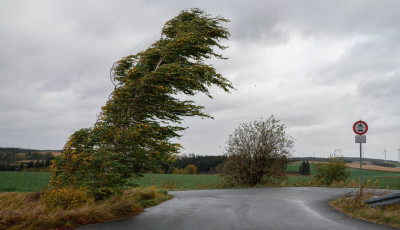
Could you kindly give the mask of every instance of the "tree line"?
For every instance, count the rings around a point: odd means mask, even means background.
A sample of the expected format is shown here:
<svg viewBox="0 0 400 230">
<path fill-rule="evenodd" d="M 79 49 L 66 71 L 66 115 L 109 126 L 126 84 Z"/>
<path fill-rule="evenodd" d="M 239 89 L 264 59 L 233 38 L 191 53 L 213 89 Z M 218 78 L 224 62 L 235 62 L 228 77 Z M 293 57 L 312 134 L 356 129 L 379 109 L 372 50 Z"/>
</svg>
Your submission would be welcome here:
<svg viewBox="0 0 400 230">
<path fill-rule="evenodd" d="M 1 148 L 0 146 L 0 162 L 12 164 L 16 163 L 15 162 L 31 160 L 34 161 L 38 160 L 42 161 L 46 161 L 48 159 L 52 159 L 53 157 L 52 151 L 53 152 L 61 152 L 61 150 L 35 150 L 31 149 L 13 148 Z"/>
<path fill-rule="evenodd" d="M 396 167 L 396 165 L 392 163 L 381 161 L 383 160 L 371 160 L 371 163 L 374 165 L 386 167 L 392 167 L 392 168 Z"/>
<path fill-rule="evenodd" d="M 28 162 L 21 162 L 18 164 L 12 164 L 8 163 L 0 162 L 0 171 L 22 171 L 26 170 L 31 171 L 36 171 L 44 169 L 48 169 L 51 164 L 51 158 L 47 158 L 46 160 L 39 160 L 39 159 L 35 161 L 32 160 Z"/>
<path fill-rule="evenodd" d="M 178 156 L 173 163 L 167 164 L 163 166 L 164 169 L 166 173 L 173 173 L 175 169 L 176 170 L 185 168 L 189 165 L 193 165 L 198 168 L 197 169 L 197 173 L 205 174 L 206 173 L 217 173 L 217 167 L 221 164 L 226 160 L 227 156 L 223 155 L 213 156 L 204 156 L 192 154 L 189 154 L 189 156 L 183 155 L 185 156 Z"/>
</svg>

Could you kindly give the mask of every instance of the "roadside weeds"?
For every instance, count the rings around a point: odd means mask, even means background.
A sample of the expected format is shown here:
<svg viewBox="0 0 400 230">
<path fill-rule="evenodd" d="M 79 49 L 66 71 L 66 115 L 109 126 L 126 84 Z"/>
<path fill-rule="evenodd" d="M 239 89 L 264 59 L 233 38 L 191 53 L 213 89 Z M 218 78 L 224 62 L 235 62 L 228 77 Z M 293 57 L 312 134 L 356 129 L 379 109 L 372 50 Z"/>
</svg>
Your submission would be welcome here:
<svg viewBox="0 0 400 230">
<path fill-rule="evenodd" d="M 0 230 L 7 229 L 13 230 L 22 229 L 26 230 L 33 229 L 54 229 L 58 228 L 67 229 L 73 229 L 81 225 L 98 223 L 130 216 L 140 213 L 147 207 L 154 206 L 173 197 L 165 191 L 161 191 L 152 186 L 147 188 L 134 188 L 125 190 L 123 194 L 111 197 L 109 199 L 96 203 L 92 203 L 86 204 L 78 208 L 71 209 L 53 208 L 49 209 L 43 203 L 40 198 L 43 192 L 31 192 L 27 193 L 17 192 L 12 192 L 0 193 Z"/>
<path fill-rule="evenodd" d="M 328 203 L 329 205 L 340 212 L 345 214 L 353 218 L 359 219 L 376 223 L 381 224 L 388 225 L 393 227 L 400 228 L 400 204 L 396 204 L 387 206 L 383 209 L 379 207 L 371 208 L 370 209 L 369 205 L 364 203 L 364 200 L 372 198 L 375 190 L 367 189 L 361 195 L 359 191 L 353 196 L 348 195 L 334 200 Z M 386 191 L 378 195 L 383 195 L 388 192 Z"/>
</svg>

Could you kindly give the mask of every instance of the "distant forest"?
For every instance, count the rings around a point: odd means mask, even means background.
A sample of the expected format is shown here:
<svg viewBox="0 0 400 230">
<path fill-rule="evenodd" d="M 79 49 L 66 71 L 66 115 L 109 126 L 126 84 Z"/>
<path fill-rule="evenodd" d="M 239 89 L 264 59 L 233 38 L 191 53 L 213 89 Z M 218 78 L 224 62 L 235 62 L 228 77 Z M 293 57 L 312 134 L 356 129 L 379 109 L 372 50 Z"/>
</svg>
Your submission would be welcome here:
<svg viewBox="0 0 400 230">
<path fill-rule="evenodd" d="M 227 157 L 225 155 L 211 156 L 201 156 L 193 154 L 189 154 L 189 156 L 185 155 L 177 157 L 176 161 L 172 164 L 168 165 L 163 165 L 164 173 L 172 173 L 174 168 L 178 168 L 182 169 L 191 164 L 196 165 L 198 173 L 218 173 L 217 171 L 218 166 L 225 161 Z M 306 157 L 295 157 L 293 158 L 289 158 L 289 162 L 296 162 L 300 161 L 311 162 L 326 161 L 328 158 Z M 363 158 L 363 161 L 370 161 L 372 164 L 381 166 L 390 167 L 395 167 L 394 161 L 387 161 L 385 164 L 384 160 L 376 159 Z M 359 162 L 359 158 L 353 157 L 344 157 L 344 160 L 348 163 Z"/>
<path fill-rule="evenodd" d="M 208 173 L 217 173 L 217 166 L 224 162 L 225 161 L 227 157 L 223 155 L 213 156 L 204 156 L 192 154 L 189 154 L 189 156 L 184 155 L 182 156 L 178 156 L 173 164 L 163 165 L 164 172 L 167 173 L 172 173 L 175 168 L 183 169 L 184 168 L 189 165 L 193 165 L 197 167 L 197 173 L 205 174 Z"/>
</svg>

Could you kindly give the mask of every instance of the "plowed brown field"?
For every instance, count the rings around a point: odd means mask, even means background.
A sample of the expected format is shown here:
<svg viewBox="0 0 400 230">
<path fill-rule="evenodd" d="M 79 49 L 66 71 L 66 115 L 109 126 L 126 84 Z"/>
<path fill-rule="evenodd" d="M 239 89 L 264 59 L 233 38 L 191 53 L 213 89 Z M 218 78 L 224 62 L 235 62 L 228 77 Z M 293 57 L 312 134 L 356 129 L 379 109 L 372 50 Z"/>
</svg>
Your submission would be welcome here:
<svg viewBox="0 0 400 230">
<path fill-rule="evenodd" d="M 394 172 L 400 172 L 400 168 L 393 168 L 380 166 L 372 165 L 362 165 L 362 169 L 369 170 L 381 171 Z M 352 168 L 359 169 L 360 167 L 359 163 L 349 163 L 346 165 L 350 168 Z"/>
</svg>

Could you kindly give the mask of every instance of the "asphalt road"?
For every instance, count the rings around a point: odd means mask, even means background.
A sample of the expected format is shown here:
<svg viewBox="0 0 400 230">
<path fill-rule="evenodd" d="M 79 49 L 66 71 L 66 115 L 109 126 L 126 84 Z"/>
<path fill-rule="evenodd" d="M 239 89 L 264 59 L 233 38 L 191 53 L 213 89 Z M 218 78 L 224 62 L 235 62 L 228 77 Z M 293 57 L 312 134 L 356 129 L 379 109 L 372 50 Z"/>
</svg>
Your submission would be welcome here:
<svg viewBox="0 0 400 230">
<path fill-rule="evenodd" d="M 184 230 L 227 229 L 297 229 L 342 229 L 393 229 L 389 227 L 351 218 L 334 210 L 327 203 L 331 200 L 357 190 L 353 189 L 333 188 L 289 187 L 273 188 L 230 189 L 214 190 L 180 191 L 170 192 L 174 198 L 157 206 L 149 208 L 139 215 L 124 219 L 93 225 L 81 227 L 82 230 L 91 230 L 116 229 L 120 230 L 131 229 L 143 229 L 147 230 L 158 229 Z"/>
</svg>

